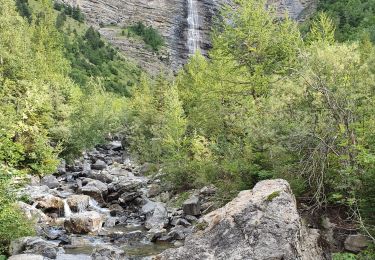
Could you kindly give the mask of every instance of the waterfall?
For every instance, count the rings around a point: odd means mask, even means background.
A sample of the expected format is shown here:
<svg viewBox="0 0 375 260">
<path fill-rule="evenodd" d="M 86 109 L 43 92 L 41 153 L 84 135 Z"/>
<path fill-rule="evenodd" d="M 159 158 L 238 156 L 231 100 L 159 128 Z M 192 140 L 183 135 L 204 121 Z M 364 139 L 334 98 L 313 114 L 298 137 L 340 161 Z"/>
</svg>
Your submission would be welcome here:
<svg viewBox="0 0 375 260">
<path fill-rule="evenodd" d="M 65 218 L 69 218 L 72 214 L 72 212 L 66 200 L 66 199 L 63 200 L 64 206 L 64 214 Z"/>
<path fill-rule="evenodd" d="M 107 215 L 109 212 L 109 210 L 105 208 L 101 208 L 96 200 L 95 200 L 91 198 L 89 200 L 89 204 L 90 208 L 97 212 L 102 213 Z"/>
<path fill-rule="evenodd" d="M 199 22 L 199 18 L 197 6 L 197 0 L 188 0 L 188 20 L 187 18 L 188 24 L 188 45 L 189 53 L 193 55 L 196 51 L 200 49 L 200 41 Z"/>
</svg>

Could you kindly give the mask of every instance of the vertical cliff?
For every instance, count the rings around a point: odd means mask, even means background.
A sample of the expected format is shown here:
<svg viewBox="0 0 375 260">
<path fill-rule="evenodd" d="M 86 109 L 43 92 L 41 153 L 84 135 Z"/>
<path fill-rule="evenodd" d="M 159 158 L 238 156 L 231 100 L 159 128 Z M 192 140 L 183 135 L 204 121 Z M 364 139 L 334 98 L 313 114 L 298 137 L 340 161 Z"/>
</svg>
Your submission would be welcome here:
<svg viewBox="0 0 375 260">
<path fill-rule="evenodd" d="M 213 19 L 218 13 L 221 5 L 229 0 L 61 0 L 69 5 L 79 6 L 84 13 L 86 17 L 87 22 L 97 28 L 102 35 L 119 48 L 130 58 L 134 60 L 143 68 L 152 73 L 156 73 L 162 70 L 177 70 L 187 59 L 189 55 L 193 52 L 192 49 L 199 49 L 205 54 L 210 47 L 210 32 Z M 161 33 L 165 40 L 165 47 L 157 53 L 147 49 L 144 43 L 138 39 L 121 35 L 122 28 L 133 24 L 140 21 L 157 29 Z M 313 9 L 316 0 L 267 0 L 267 6 L 274 5 L 280 15 L 288 12 L 293 19 L 300 19 L 304 17 L 308 10 Z M 193 35 L 200 37 L 195 41 L 191 40 Z M 189 14 L 195 18 L 188 20 Z"/>
</svg>

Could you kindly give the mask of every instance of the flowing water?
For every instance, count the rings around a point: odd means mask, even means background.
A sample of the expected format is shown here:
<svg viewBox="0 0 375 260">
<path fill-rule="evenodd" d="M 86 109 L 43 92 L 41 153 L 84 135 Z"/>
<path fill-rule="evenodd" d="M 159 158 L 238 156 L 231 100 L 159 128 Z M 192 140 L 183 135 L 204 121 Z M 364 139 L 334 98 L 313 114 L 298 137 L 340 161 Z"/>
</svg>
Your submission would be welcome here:
<svg viewBox="0 0 375 260">
<path fill-rule="evenodd" d="M 200 49 L 200 40 L 199 21 L 199 17 L 198 13 L 197 0 L 188 0 L 188 45 L 189 53 L 193 55 L 196 51 Z"/>
<path fill-rule="evenodd" d="M 72 214 L 72 212 L 66 200 L 66 199 L 63 200 L 64 206 L 64 216 L 65 218 L 69 218 Z"/>
</svg>

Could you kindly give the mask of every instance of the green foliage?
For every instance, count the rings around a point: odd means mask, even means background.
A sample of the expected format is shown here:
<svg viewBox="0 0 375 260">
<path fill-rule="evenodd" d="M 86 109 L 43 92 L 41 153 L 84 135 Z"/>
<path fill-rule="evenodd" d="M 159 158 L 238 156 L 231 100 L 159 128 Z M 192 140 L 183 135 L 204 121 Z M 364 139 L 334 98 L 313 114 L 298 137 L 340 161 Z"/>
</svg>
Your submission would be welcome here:
<svg viewBox="0 0 375 260">
<path fill-rule="evenodd" d="M 72 32 L 65 37 L 65 55 L 70 60 L 72 68 L 70 75 L 71 78 L 84 89 L 89 82 L 91 77 L 102 79 L 102 84 L 106 90 L 125 96 L 129 96 L 132 87 L 138 82 L 140 74 L 140 69 L 125 59 L 112 47 L 105 43 L 98 32 L 93 27 L 89 27 L 83 35 Z"/>
<path fill-rule="evenodd" d="M 164 40 L 162 36 L 158 31 L 150 26 L 146 27 L 142 22 L 139 22 L 134 25 L 128 27 L 129 33 L 130 31 L 130 37 L 132 33 L 141 37 L 146 44 L 146 45 L 150 46 L 153 51 L 159 51 L 160 49 L 164 44 Z"/>
<path fill-rule="evenodd" d="M 54 2 L 53 8 L 56 10 L 61 12 L 68 16 L 72 17 L 75 20 L 82 23 L 82 21 L 83 23 L 85 18 L 79 7 L 80 6 L 73 6 L 73 7 L 67 4 L 56 2 Z"/>
<path fill-rule="evenodd" d="M 336 32 L 336 39 L 341 42 L 349 40 L 352 41 L 368 36 L 372 42 L 375 42 L 375 1 L 373 0 L 342 0 L 338 1 L 332 0 L 321 0 L 318 4 L 318 11 L 326 12 L 332 19 L 337 29 Z"/>
<path fill-rule="evenodd" d="M 336 27 L 326 14 L 320 14 L 313 22 L 307 37 L 307 41 L 303 41 L 295 23 L 289 20 L 278 20 L 273 13 L 264 9 L 264 1 L 238 1 L 237 9 L 226 8 L 223 14 L 223 23 L 213 34 L 213 48 L 209 54 L 209 61 L 197 53 L 177 76 L 173 83 L 167 83 L 163 79 L 153 83 L 143 81 L 132 98 L 128 125 L 129 141 L 132 150 L 141 160 L 155 162 L 161 166 L 177 189 L 187 189 L 213 183 L 219 187 L 218 197 L 221 202 L 226 202 L 240 190 L 250 188 L 261 179 L 277 177 L 287 179 L 297 195 L 311 196 L 319 207 L 331 203 L 341 203 L 350 207 L 361 221 L 361 227 L 374 234 L 374 221 L 375 139 L 373 130 L 375 126 L 374 67 L 374 47 L 367 38 L 358 43 L 336 43 L 334 37 Z"/>
<path fill-rule="evenodd" d="M 121 125 L 124 120 L 123 116 L 125 113 L 125 100 L 111 93 L 106 92 L 100 87 L 100 83 L 92 82 L 88 86 L 89 88 L 86 93 L 76 95 L 74 105 L 73 103 L 74 112 L 71 114 L 69 128 L 69 136 L 64 141 L 62 155 L 71 159 L 79 155 L 82 150 L 94 147 L 96 145 L 104 142 L 106 133 L 118 132 Z"/>
<path fill-rule="evenodd" d="M 15 199 L 14 192 L 16 187 L 12 184 L 12 180 L 17 174 L 15 170 L 0 164 L 0 254 L 8 254 L 8 246 L 11 241 L 20 237 L 26 236 L 34 234 L 32 223 L 28 221 L 15 204 Z"/>
</svg>

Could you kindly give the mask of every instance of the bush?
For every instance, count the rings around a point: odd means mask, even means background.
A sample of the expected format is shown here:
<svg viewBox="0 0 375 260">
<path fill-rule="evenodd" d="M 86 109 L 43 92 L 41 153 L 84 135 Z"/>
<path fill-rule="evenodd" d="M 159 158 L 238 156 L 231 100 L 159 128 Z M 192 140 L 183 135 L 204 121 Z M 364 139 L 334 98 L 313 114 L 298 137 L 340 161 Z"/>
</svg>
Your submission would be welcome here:
<svg viewBox="0 0 375 260">
<path fill-rule="evenodd" d="M 20 237 L 28 236 L 34 234 L 33 223 L 28 220 L 21 212 L 15 204 L 15 197 L 14 192 L 16 188 L 12 183 L 12 178 L 16 177 L 19 174 L 15 170 L 0 164 L 0 254 L 7 254 L 9 245 L 11 241 Z"/>
<path fill-rule="evenodd" d="M 146 44 L 151 47 L 153 51 L 158 51 L 164 44 L 164 40 L 163 38 L 158 31 L 150 26 L 146 27 L 142 22 L 139 22 L 129 27 L 129 30 L 135 34 L 141 37 Z"/>
</svg>

